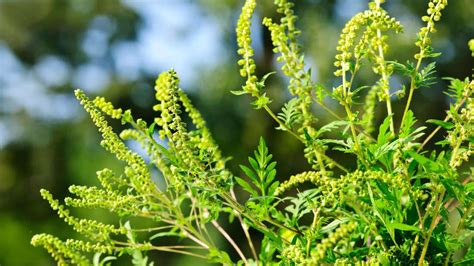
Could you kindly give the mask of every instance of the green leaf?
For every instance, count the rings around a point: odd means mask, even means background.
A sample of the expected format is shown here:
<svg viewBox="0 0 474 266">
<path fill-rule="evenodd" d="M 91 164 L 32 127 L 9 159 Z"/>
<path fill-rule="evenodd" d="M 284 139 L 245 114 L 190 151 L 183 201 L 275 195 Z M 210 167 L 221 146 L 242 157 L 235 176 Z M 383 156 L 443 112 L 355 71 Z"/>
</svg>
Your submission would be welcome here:
<svg viewBox="0 0 474 266">
<path fill-rule="evenodd" d="M 248 93 L 247 91 L 241 90 L 231 90 L 230 92 L 233 94 L 238 96 L 243 95 Z"/>
<path fill-rule="evenodd" d="M 169 231 L 165 231 L 167 232 L 162 232 L 152 235 L 149 239 L 150 241 L 157 238 L 164 237 L 173 236 L 182 237 L 182 234 L 178 233 L 179 232 Z"/>
<path fill-rule="evenodd" d="M 405 116 L 404 120 L 402 123 L 402 127 L 400 131 L 400 137 L 402 138 L 408 136 L 409 136 L 412 131 L 412 129 L 415 124 L 417 120 L 416 120 L 412 111 L 410 110 L 409 109 Z"/>
<path fill-rule="evenodd" d="M 148 131 L 147 131 L 149 136 L 152 136 L 154 132 L 154 130 L 156 123 L 154 122 L 148 127 Z"/>
<path fill-rule="evenodd" d="M 431 123 L 446 129 L 449 130 L 453 128 L 454 128 L 454 124 L 450 122 L 447 122 L 435 119 L 430 119 L 426 121 L 429 123 Z"/>
<path fill-rule="evenodd" d="M 267 174 L 265 182 L 265 185 L 270 184 L 275 178 L 276 174 L 276 170 L 274 169 L 273 169 L 269 171 L 267 169 Z M 275 163 L 276 165 L 276 162 L 272 162 Z"/>
<path fill-rule="evenodd" d="M 439 173 L 439 172 L 443 172 L 443 168 L 440 165 L 440 164 L 417 153 L 413 151 L 409 151 L 406 153 L 410 156 L 417 162 L 424 167 L 429 171 Z"/>
<path fill-rule="evenodd" d="M 285 126 L 291 129 L 299 122 L 301 118 L 301 114 L 298 108 L 297 107 L 298 102 L 299 102 L 298 98 L 292 98 L 291 100 L 284 104 L 283 108 L 282 106 L 282 110 L 277 116 L 278 118 L 284 122 Z M 282 130 L 286 130 L 285 128 L 280 125 L 275 129 Z"/>
<path fill-rule="evenodd" d="M 395 61 L 388 61 L 393 67 L 394 71 L 408 77 L 410 77 L 414 75 L 414 72 L 415 68 L 412 62 L 408 61 L 407 62 L 406 64 L 402 64 Z"/>
<path fill-rule="evenodd" d="M 259 165 L 257 161 L 253 158 L 252 157 L 248 157 L 248 160 L 250 164 L 254 170 L 258 170 L 259 169 Z"/>
<path fill-rule="evenodd" d="M 278 187 L 280 183 L 277 181 L 273 183 L 272 183 L 268 189 L 268 193 L 269 195 L 273 195 Z"/>
<path fill-rule="evenodd" d="M 416 74 L 415 79 L 415 86 L 416 88 L 421 87 L 428 87 L 434 84 L 435 77 L 434 75 L 436 72 L 435 68 L 436 66 L 436 62 L 433 62 L 429 64 L 418 73 Z"/>
<path fill-rule="evenodd" d="M 269 77 L 277 72 L 274 71 L 272 72 L 270 72 L 264 75 L 260 81 L 259 83 L 262 85 L 264 85 L 265 82 L 268 78 Z"/>
<path fill-rule="evenodd" d="M 349 221 L 349 218 L 345 217 L 343 217 L 334 220 L 328 224 L 322 227 L 319 231 L 320 234 L 326 234 L 331 232 L 335 229 L 341 224 L 346 222 Z"/>
<path fill-rule="evenodd" d="M 383 122 L 379 128 L 379 131 L 377 139 L 377 143 L 380 145 L 384 144 L 388 141 L 391 136 L 391 133 L 389 132 L 388 131 L 391 121 L 392 117 L 392 115 L 390 115 L 385 118 Z"/>
<path fill-rule="evenodd" d="M 129 110 L 126 110 L 123 114 L 121 120 L 121 124 L 123 125 L 127 123 L 130 123 L 133 119 L 130 108 Z"/>
<path fill-rule="evenodd" d="M 402 231 L 413 231 L 417 232 L 421 230 L 418 227 L 411 225 L 395 222 L 391 222 L 387 224 L 390 228 Z"/>
<path fill-rule="evenodd" d="M 463 81 L 458 79 L 452 78 L 447 77 L 442 79 L 448 80 L 450 81 L 450 85 L 448 87 L 449 89 L 447 93 L 446 94 L 451 97 L 457 99 L 462 99 L 463 97 L 463 93 L 470 83 L 469 78 L 467 78 Z"/>
<path fill-rule="evenodd" d="M 338 120 L 340 121 L 333 121 L 323 126 L 317 131 L 316 136 L 317 137 L 323 134 L 324 133 L 329 132 L 337 128 L 350 124 L 350 122 L 342 120 Z"/>
<path fill-rule="evenodd" d="M 240 165 L 240 167 L 245 174 L 253 181 L 251 182 L 257 183 L 259 178 L 257 177 L 256 173 L 249 168 L 243 165 Z"/>
<path fill-rule="evenodd" d="M 279 184 L 278 181 L 274 181 L 276 178 L 276 162 L 271 162 L 272 156 L 269 152 L 264 139 L 261 137 L 257 148 L 254 152 L 254 157 L 249 157 L 248 160 L 252 168 L 242 165 L 239 166 L 244 172 L 251 180 L 254 186 L 260 190 L 259 193 L 255 192 L 249 188 L 251 184 L 243 184 L 245 183 L 236 179 L 239 184 L 252 194 L 254 198 L 258 200 L 264 206 L 268 207 L 273 199 L 273 194 Z M 268 212 L 267 208 L 265 211 Z"/>
<path fill-rule="evenodd" d="M 260 109 L 266 106 L 270 103 L 271 103 L 271 100 L 267 97 L 265 93 L 259 96 L 258 96 L 257 100 L 256 100 L 251 104 L 255 106 L 255 109 Z"/>
<path fill-rule="evenodd" d="M 442 54 L 441 52 L 435 53 L 433 48 L 432 47 L 428 45 L 426 49 L 426 53 L 424 54 L 424 58 L 434 58 L 438 57 Z"/>
<path fill-rule="evenodd" d="M 258 196 L 258 192 L 254 189 L 251 186 L 248 182 L 241 178 L 237 177 L 235 177 L 236 181 L 242 188 L 248 192 L 249 192 L 252 197 Z"/>
</svg>

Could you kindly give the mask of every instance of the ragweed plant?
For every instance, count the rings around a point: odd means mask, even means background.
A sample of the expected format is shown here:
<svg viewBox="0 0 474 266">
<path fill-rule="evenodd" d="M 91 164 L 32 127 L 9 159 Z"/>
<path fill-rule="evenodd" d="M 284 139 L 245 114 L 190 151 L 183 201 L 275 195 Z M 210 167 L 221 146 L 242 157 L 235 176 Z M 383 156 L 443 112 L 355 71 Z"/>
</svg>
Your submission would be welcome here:
<svg viewBox="0 0 474 266">
<path fill-rule="evenodd" d="M 180 88 L 178 75 L 172 70 L 162 73 L 156 81 L 157 117 L 150 123 L 133 115 L 131 110 L 118 109 L 101 97 L 90 99 L 78 89 L 76 96 L 102 134 L 102 146 L 125 164 L 121 174 L 106 169 L 96 172 L 101 187 L 70 186 L 71 195 L 61 203 L 45 190 L 40 193 L 63 220 L 84 237 L 64 240 L 48 234 L 34 235 L 32 245 L 44 247 L 60 264 L 108 265 L 119 256 L 129 255 L 134 265 L 152 265 L 147 256 L 149 252 L 173 252 L 227 265 L 235 264 L 256 265 L 314 265 L 329 264 L 342 265 L 445 264 L 470 265 L 474 264 L 473 225 L 474 182 L 467 167 L 474 149 L 474 81 L 470 78 L 447 78 L 446 94 L 453 99 L 443 120 L 418 121 L 411 108 L 413 95 L 417 90 L 441 82 L 434 78 L 436 53 L 430 44 L 448 0 L 431 0 L 415 43 L 418 51 L 409 62 L 403 63 L 387 56 L 389 45 L 388 31 L 402 32 L 403 26 L 382 7 L 383 0 L 372 1 L 366 11 L 356 14 L 342 30 L 337 49 L 334 74 L 341 82 L 331 90 L 313 81 L 297 39 L 300 33 L 297 27 L 292 2 L 284 0 L 274 1 L 280 20 L 263 19 L 263 25 L 267 27 L 283 74 L 289 78 L 288 88 L 292 98 L 282 106 L 280 113 L 274 113 L 271 99 L 267 96 L 265 82 L 269 75 L 257 76 L 250 32 L 251 21 L 256 8 L 256 0 L 246 0 L 237 24 L 237 37 L 240 73 L 246 80 L 241 90 L 233 91 L 237 95 L 249 94 L 255 108 L 265 110 L 277 125 L 276 129 L 284 131 L 304 145 L 304 154 L 309 163 L 308 170 L 286 178 L 278 175 L 278 166 L 262 137 L 255 152 L 241 168 L 242 175 L 237 176 L 226 168 L 226 162 L 200 114 Z M 70 213 L 69 208 L 100 208 L 114 213 L 120 218 L 113 224 L 76 217 Z M 361 66 L 369 66 L 377 77 L 376 83 L 354 88 Z M 219 218 L 227 218 L 239 224 L 247 241 L 238 244 L 234 235 L 224 229 Z M 317 128 L 313 105 L 320 105 L 335 120 Z M 389 81 L 394 74 L 405 76 L 409 81 L 406 100 L 404 88 L 394 92 Z M 144 159 L 126 146 L 124 140 L 132 140 L 141 144 L 147 155 Z M 379 102 L 383 104 L 387 116 L 380 125 L 375 124 L 373 113 Z M 118 120 L 129 127 L 116 135 L 105 117 Z M 232 258 L 216 240 L 217 234 L 226 240 L 239 257 Z M 335 152 L 347 153 L 353 162 L 341 162 L 329 156 Z M 331 100 L 338 102 L 346 113 L 340 116 L 326 104 Z M 429 150 L 427 145 L 437 133 L 446 137 Z M 392 101 L 401 101 L 405 106 L 402 113 L 394 113 Z M 361 96 L 366 88 L 363 109 L 355 106 L 355 97 Z M 152 227 L 141 227 L 134 222 L 138 219 L 148 220 Z M 161 238 L 176 238 L 176 245 L 161 244 Z M 243 200 L 234 193 L 237 186 L 247 195 Z M 434 124 L 437 128 L 429 132 L 423 122 Z M 474 40 L 468 42 L 474 55 Z M 192 121 L 186 124 L 183 114 Z"/>
</svg>

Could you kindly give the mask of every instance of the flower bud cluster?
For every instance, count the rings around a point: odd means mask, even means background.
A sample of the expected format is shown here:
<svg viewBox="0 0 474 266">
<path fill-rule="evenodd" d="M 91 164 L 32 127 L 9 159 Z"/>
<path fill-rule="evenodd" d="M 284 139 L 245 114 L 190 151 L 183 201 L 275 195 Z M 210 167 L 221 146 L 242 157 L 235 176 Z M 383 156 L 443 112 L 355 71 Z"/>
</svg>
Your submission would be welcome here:
<svg viewBox="0 0 474 266">
<path fill-rule="evenodd" d="M 311 112 L 311 105 L 312 103 L 311 94 L 313 86 L 309 72 L 305 70 L 304 58 L 300 53 L 300 48 L 296 41 L 296 37 L 300 34 L 294 25 L 297 18 L 294 14 L 292 2 L 280 0 L 275 2 L 279 8 L 276 10 L 284 15 L 281 19 L 279 24 L 275 23 L 269 18 L 264 18 L 263 23 L 269 30 L 274 48 L 273 52 L 281 54 L 277 57 L 277 61 L 283 62 L 281 69 L 285 75 L 290 78 L 289 85 L 289 90 L 291 94 L 297 96 L 297 106 L 302 118 L 302 126 L 300 130 L 302 134 L 302 130 L 313 131 L 312 126 L 315 119 Z M 307 132 L 312 136 L 311 132 Z"/>
<path fill-rule="evenodd" d="M 56 261 L 58 265 L 63 266 L 74 264 L 75 265 L 91 265 L 90 261 L 76 249 L 70 246 L 59 239 L 51 235 L 47 234 L 38 234 L 33 236 L 31 243 L 34 246 L 42 246 L 51 254 L 52 258 Z"/>
<path fill-rule="evenodd" d="M 100 208 L 108 210 L 118 214 L 119 216 L 136 215 L 140 214 L 143 203 L 140 197 L 132 195 L 121 195 L 117 190 L 103 190 L 96 187 L 78 186 L 73 185 L 69 187 L 69 191 L 77 196 L 79 198 L 71 198 L 69 197 L 65 198 L 65 202 L 66 206 L 75 207 Z"/>
<path fill-rule="evenodd" d="M 303 97 L 311 91 L 312 86 L 309 73 L 304 68 L 304 57 L 300 55 L 300 47 L 296 41 L 296 37 L 301 33 L 296 29 L 295 24 L 297 18 L 294 14 L 293 8 L 294 4 L 286 0 L 276 0 L 277 11 L 283 15 L 279 24 L 275 23 L 269 18 L 264 18 L 263 24 L 270 30 L 272 42 L 274 47 L 273 51 L 281 54 L 277 57 L 277 61 L 284 62 L 281 68 L 284 74 L 290 77 L 289 89 L 291 94 Z"/>
<path fill-rule="evenodd" d="M 310 172 L 305 172 L 295 175 L 291 176 L 288 180 L 283 182 L 279 186 L 275 191 L 274 196 L 278 196 L 296 186 L 305 182 L 310 182 L 315 184 L 319 184 L 328 185 L 331 181 L 332 180 L 325 178 L 327 177 L 322 176 L 320 172 L 308 171 Z"/>
<path fill-rule="evenodd" d="M 125 179 L 118 177 L 114 174 L 112 170 L 105 168 L 101 170 L 96 172 L 97 177 L 101 184 L 103 188 L 109 191 L 114 191 L 127 186 L 127 182 Z"/>
<path fill-rule="evenodd" d="M 200 150 L 207 151 L 205 152 L 211 156 L 210 160 L 216 163 L 216 168 L 223 169 L 225 168 L 225 162 L 222 157 L 220 150 L 212 137 L 211 133 L 207 127 L 206 123 L 202 117 L 201 113 L 194 107 L 189 99 L 185 93 L 181 90 L 179 90 L 178 93 L 182 104 L 187 114 L 188 114 L 196 128 L 195 134 L 193 133 L 191 137 L 191 141 L 198 144 L 197 145 Z"/>
<path fill-rule="evenodd" d="M 341 224 L 336 230 L 330 233 L 328 237 L 322 239 L 320 244 L 317 245 L 315 249 L 311 253 L 311 258 L 310 260 L 312 265 L 316 265 L 320 264 L 322 260 L 326 257 L 326 251 L 335 247 L 337 243 L 343 239 L 348 239 L 350 234 L 357 228 L 357 223 L 349 220 L 349 222 Z"/>
<path fill-rule="evenodd" d="M 284 248 L 281 253 L 281 257 L 285 260 L 292 263 L 301 264 L 305 262 L 305 257 L 304 253 L 301 249 L 300 245 L 289 245 L 285 247 Z"/>
<path fill-rule="evenodd" d="M 123 250 L 123 248 L 121 248 L 114 246 L 110 245 L 106 245 L 99 243 L 92 243 L 92 242 L 73 239 L 67 239 L 65 243 L 66 246 L 72 249 L 77 250 L 78 250 L 89 253 L 94 253 L 113 254 L 113 252 L 115 252 Z"/>
<path fill-rule="evenodd" d="M 449 115 L 452 118 L 454 125 L 452 129 L 448 131 L 447 141 L 453 149 L 450 165 L 455 168 L 459 167 L 464 162 L 469 161 L 470 157 L 474 152 L 474 146 L 471 140 L 474 138 L 474 98 L 472 97 L 474 90 L 474 81 L 469 82 L 471 83 L 465 85 L 465 89 L 463 92 L 463 96 L 466 102 L 464 107 L 457 112 L 455 108 L 451 108 Z M 463 145 L 468 140 L 468 144 L 463 146 Z"/>
<path fill-rule="evenodd" d="M 372 86 L 368 92 L 365 98 L 364 109 L 365 110 L 361 121 L 364 126 L 365 131 L 370 134 L 371 133 L 375 130 L 374 122 L 375 114 L 375 110 L 377 103 L 377 96 L 379 89 L 378 87 L 374 86 Z"/>
<path fill-rule="evenodd" d="M 111 102 L 106 101 L 104 97 L 97 97 L 93 100 L 93 104 L 100 110 L 104 113 L 115 119 L 120 119 L 122 116 L 123 112 L 121 108 L 115 109 Z"/>
<path fill-rule="evenodd" d="M 156 124 L 161 127 L 160 133 L 160 137 L 168 140 L 169 151 L 173 153 L 177 160 L 169 167 L 171 174 L 174 178 L 174 186 L 181 187 L 185 184 L 189 184 L 193 183 L 193 186 L 207 186 L 211 184 L 213 188 L 220 188 L 223 186 L 227 186 L 230 174 L 225 168 L 225 163 L 217 146 L 211 136 L 200 113 L 194 107 L 188 98 L 179 87 L 179 79 L 175 71 L 171 70 L 163 73 L 157 79 L 155 88 L 156 92 L 156 97 L 159 102 L 153 109 L 160 112 L 160 117 L 155 118 Z M 187 130 L 186 125 L 182 120 L 182 109 L 187 112 L 196 128 L 196 130 L 192 131 Z"/>
<path fill-rule="evenodd" d="M 426 24 L 426 26 L 422 27 L 417 34 L 418 38 L 415 44 L 420 48 L 420 52 L 414 55 L 415 59 L 420 60 L 425 57 L 429 57 L 431 52 L 431 40 L 428 34 L 436 32 L 435 23 L 440 20 L 442 10 L 447 6 L 448 2 L 447 0 L 431 0 L 428 5 L 427 14 L 421 18 Z"/>
<path fill-rule="evenodd" d="M 100 110 L 81 90 L 76 90 L 75 93 L 77 98 L 84 107 L 86 111 L 90 114 L 92 120 L 102 134 L 103 139 L 100 144 L 107 150 L 115 155 L 120 160 L 126 162 L 129 167 L 132 171 L 127 175 L 130 179 L 131 183 L 136 191 L 143 192 L 143 194 L 152 194 L 157 191 L 157 187 L 151 179 L 151 175 L 143 159 L 137 154 L 129 150 L 120 138 L 113 131 L 112 127 L 108 125 L 108 124 Z M 108 104 L 101 104 L 101 107 L 108 106 Z"/>
<path fill-rule="evenodd" d="M 67 223 L 76 231 L 83 234 L 91 239 L 99 241 L 105 241 L 110 239 L 110 234 L 121 234 L 126 233 L 120 228 L 116 228 L 112 225 L 104 224 L 94 220 L 84 219 L 79 219 L 74 217 L 70 215 L 69 210 L 59 203 L 59 201 L 54 199 L 50 192 L 42 188 L 41 193 L 42 197 L 49 202 L 50 205 L 53 210 L 57 211 L 59 217 L 63 219 Z"/>
<path fill-rule="evenodd" d="M 309 141 L 305 143 L 304 154 L 304 155 L 308 162 L 312 167 L 314 170 L 320 169 L 320 163 L 317 155 L 324 154 L 328 147 L 324 145 L 317 141 L 315 141 L 309 142 Z M 310 128 L 306 130 L 306 134 L 310 136 L 314 136 L 315 132 L 315 128 L 311 127 Z M 328 166 L 330 168 L 333 166 L 329 163 Z"/>
<path fill-rule="evenodd" d="M 171 175 L 174 177 L 172 186 L 183 187 L 185 182 L 191 182 L 195 176 L 192 174 L 202 168 L 199 161 L 195 157 L 196 150 L 190 144 L 188 132 L 186 126 L 181 117 L 182 113 L 178 91 L 179 78 L 174 70 L 170 70 L 159 75 L 155 85 L 156 95 L 156 99 L 160 102 L 154 106 L 154 110 L 160 112 L 160 116 L 155 118 L 155 123 L 162 128 L 159 131 L 160 138 L 168 140 L 169 150 L 174 153 L 178 161 L 170 167 Z"/>
<path fill-rule="evenodd" d="M 334 74 L 337 76 L 341 76 L 346 72 L 351 70 L 351 59 L 359 60 L 370 53 L 374 53 L 368 48 L 377 49 L 380 45 L 385 52 L 388 48 L 385 42 L 387 36 L 377 36 L 377 30 L 384 31 L 392 29 L 398 32 L 402 31 L 402 27 L 400 23 L 388 15 L 386 11 L 378 7 L 371 5 L 370 9 L 355 15 L 345 26 L 342 31 L 337 48 L 338 53 L 334 65 L 338 68 Z M 360 39 L 356 44 L 358 32 L 365 27 L 365 30 Z M 376 67 L 374 71 L 380 72 L 380 67 Z"/>
<path fill-rule="evenodd" d="M 251 37 L 251 33 L 250 29 L 252 24 L 251 20 L 256 7 L 256 0 L 247 0 L 242 8 L 242 11 L 238 20 L 236 30 L 237 39 L 237 43 L 239 48 L 237 52 L 243 58 L 238 61 L 238 65 L 241 66 L 240 73 L 241 77 L 247 77 L 246 83 L 243 87 L 243 91 L 248 93 L 257 98 L 260 94 L 257 84 L 257 78 L 255 74 L 256 67 L 255 62 L 253 58 L 254 54 L 254 51 L 251 45 L 252 42 Z"/>
</svg>

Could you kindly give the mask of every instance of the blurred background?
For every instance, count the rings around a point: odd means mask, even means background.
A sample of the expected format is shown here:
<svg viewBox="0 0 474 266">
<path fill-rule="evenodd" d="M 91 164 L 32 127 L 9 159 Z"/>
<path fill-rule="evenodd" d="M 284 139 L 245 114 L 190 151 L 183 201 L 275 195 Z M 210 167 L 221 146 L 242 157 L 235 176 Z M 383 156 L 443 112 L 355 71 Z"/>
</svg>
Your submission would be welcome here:
<svg viewBox="0 0 474 266">
<path fill-rule="evenodd" d="M 233 0 L 18 0 L 0 0 L 0 265 L 49 265 L 53 263 L 46 251 L 29 245 L 32 235 L 41 232 L 51 233 L 63 238 L 76 236 L 50 209 L 48 205 L 39 195 L 39 188 L 47 188 L 58 198 L 66 197 L 69 184 L 96 185 L 95 172 L 105 167 L 119 168 L 113 156 L 105 152 L 99 145 L 100 136 L 85 112 L 75 100 L 73 90 L 79 87 L 91 96 L 103 95 L 119 107 L 133 109 L 136 114 L 151 122 L 154 114 L 151 108 L 154 103 L 153 81 L 160 72 L 174 68 L 181 77 L 181 85 L 202 113 L 224 154 L 233 157 L 228 166 L 239 175 L 238 164 L 246 162 L 246 158 L 257 144 L 259 136 L 264 136 L 277 162 L 280 179 L 309 168 L 303 156 L 301 145 L 283 132 L 274 130 L 275 124 L 264 112 L 253 110 L 246 96 L 238 97 L 228 92 L 240 88 L 243 82 L 238 73 L 235 36 L 235 26 L 243 1 Z M 459 78 L 470 76 L 474 65 L 467 47 L 468 40 L 474 37 L 474 6 L 471 0 L 451 1 L 443 16 L 433 40 L 434 49 L 443 53 L 438 59 L 438 83 L 432 88 L 419 90 L 412 106 L 420 122 L 430 118 L 443 118 L 450 101 L 442 94 L 447 84 L 440 78 L 448 76 Z M 312 70 L 313 79 L 331 88 L 340 82 L 332 75 L 334 68 L 332 63 L 339 33 L 346 21 L 356 13 L 365 9 L 368 1 L 354 0 L 299 0 L 295 9 L 300 18 L 298 25 L 303 31 L 300 39 L 306 53 L 305 59 Z M 418 29 L 422 26 L 420 16 L 425 13 L 427 1 L 391 0 L 384 7 L 406 27 L 404 33 L 390 39 L 392 46 L 387 60 L 399 59 L 402 63 L 411 58 L 416 51 L 414 43 Z M 259 76 L 279 68 L 273 55 L 269 34 L 260 24 L 263 17 L 277 17 L 271 0 L 262 0 L 252 28 Z M 276 112 L 289 97 L 285 89 L 287 81 L 280 75 L 270 76 L 268 92 L 273 99 L 272 107 Z M 191 260 L 162 253 L 154 255 L 157 265 L 187 265 Z M 374 81 L 376 77 L 368 70 L 362 72 L 357 84 L 362 85 Z M 314 107 L 320 124 L 330 120 L 323 110 Z M 392 86 L 395 91 L 408 81 L 395 76 Z M 395 101 L 394 110 L 402 110 L 405 101 Z M 379 119 L 386 113 L 381 107 L 375 116 Z"/>
</svg>

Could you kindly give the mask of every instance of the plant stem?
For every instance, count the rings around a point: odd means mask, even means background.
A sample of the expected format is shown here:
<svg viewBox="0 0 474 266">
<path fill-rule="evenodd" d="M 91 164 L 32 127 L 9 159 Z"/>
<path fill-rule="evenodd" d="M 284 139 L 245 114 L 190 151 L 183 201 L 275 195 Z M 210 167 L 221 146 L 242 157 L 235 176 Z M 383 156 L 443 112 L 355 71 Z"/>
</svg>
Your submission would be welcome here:
<svg viewBox="0 0 474 266">
<path fill-rule="evenodd" d="M 352 204 L 354 205 L 350 205 L 361 218 L 368 224 L 372 224 L 371 222 L 364 214 L 357 205 L 358 204 Z M 387 251 L 388 250 L 387 247 L 383 241 L 384 240 L 378 240 L 377 242 L 383 249 L 383 250 Z M 372 233 L 375 237 L 376 238 L 378 230 L 377 229 L 375 224 L 374 223 L 375 228 L 375 232 L 373 229 L 372 232 Z M 356 202 L 355 200 L 354 202 Z"/>
<path fill-rule="evenodd" d="M 248 226 L 243 220 L 241 215 L 239 214 L 241 213 L 237 213 L 236 215 L 240 223 L 245 235 L 249 245 L 249 247 L 251 251 L 255 261 L 258 265 L 258 258 L 253 242 L 249 233 Z M 236 197 L 234 192 L 232 188 L 230 190 L 231 197 L 236 201 Z"/>
<path fill-rule="evenodd" d="M 312 99 L 325 110 L 335 118 L 338 120 L 344 120 L 344 118 L 343 118 L 330 109 L 325 103 L 320 101 L 317 99 L 312 95 Z M 367 137 L 372 141 L 374 141 L 374 138 L 369 134 L 362 129 L 358 127 L 355 127 L 356 131 L 363 134 Z"/>
<path fill-rule="evenodd" d="M 295 133 L 290 129 L 279 119 L 277 117 L 271 109 L 266 105 L 265 104 L 264 108 L 266 111 L 279 125 L 304 144 L 307 142 L 300 136 Z M 316 150 L 316 154 L 321 154 L 319 155 L 329 162 L 333 164 L 341 170 L 347 173 L 349 172 L 346 168 L 341 165 L 334 160 L 323 153 L 320 152 Z"/>
<path fill-rule="evenodd" d="M 378 40 L 377 43 L 378 50 L 380 61 L 380 67 L 382 68 L 381 73 L 383 82 L 384 82 L 384 86 L 383 86 L 385 90 L 384 93 L 386 95 L 386 99 L 387 114 L 390 118 L 390 130 L 393 136 L 395 136 L 395 132 L 393 119 L 393 115 L 390 97 L 389 84 L 389 78 L 386 71 L 386 67 L 385 62 L 383 49 L 382 44 L 382 36 L 381 31 L 378 27 L 376 31 L 376 32 Z M 380 1 L 376 1 L 376 8 L 380 10 Z M 386 83 L 387 86 L 385 86 Z"/>
<path fill-rule="evenodd" d="M 220 226 L 216 220 L 214 220 L 211 222 L 216 229 L 220 232 L 233 247 L 246 265 L 248 265 L 249 264 L 244 255 L 238 246 L 235 242 L 225 230 Z"/>
<path fill-rule="evenodd" d="M 344 107 L 347 114 L 350 125 L 352 136 L 354 141 L 355 147 L 357 153 L 360 149 L 358 141 L 356 131 L 355 133 L 354 121 L 355 117 L 354 117 L 349 105 L 348 100 L 347 102 L 349 92 L 350 90 L 350 86 L 353 84 L 347 85 L 346 76 L 346 72 L 343 66 L 342 81 L 343 95 L 344 99 L 342 101 Z"/>
<path fill-rule="evenodd" d="M 207 257 L 203 255 L 179 249 L 199 249 L 202 247 L 196 246 L 152 246 L 148 248 L 150 249 L 148 250 L 153 250 L 169 252 L 182 254 L 196 257 L 204 259 L 207 259 Z M 144 245 L 139 243 L 130 243 L 113 240 L 113 244 L 120 245 L 124 247 L 132 247 L 130 248 L 137 247 L 144 247 Z"/>
<path fill-rule="evenodd" d="M 351 131 L 354 142 L 356 152 L 359 152 L 360 150 L 360 148 L 357 136 L 354 125 L 354 121 L 352 120 L 356 119 L 353 117 L 353 114 L 348 105 L 344 105 L 345 109 L 348 116 L 348 121 L 349 119 Z"/>
<path fill-rule="evenodd" d="M 401 130 L 407 113 L 410 107 L 411 102 L 413 97 L 414 90 L 416 89 L 415 84 L 415 79 L 418 73 L 422 61 L 424 57 L 424 50 L 423 48 L 427 40 L 428 35 L 430 31 L 429 28 L 425 33 L 421 40 L 419 56 L 414 72 L 415 73 L 411 76 L 411 80 L 409 94 L 402 117 L 401 123 L 400 126 L 400 130 Z M 435 13 L 434 11 L 430 16 L 430 17 L 428 21 L 433 21 L 433 20 Z M 442 4 L 440 0 L 437 4 L 437 5 Z"/>
<path fill-rule="evenodd" d="M 429 228 L 428 234 L 425 238 L 423 245 L 423 247 L 418 263 L 419 266 L 423 266 L 424 258 L 428 249 L 429 244 L 431 236 L 439 220 L 437 219 L 436 219 L 440 210 L 441 205 L 443 201 L 445 190 L 443 187 L 442 190 L 439 196 L 437 197 L 435 206 L 434 213 L 432 216 L 432 221 Z"/>
<path fill-rule="evenodd" d="M 277 123 L 283 128 L 298 139 L 303 143 L 305 144 L 306 142 L 303 138 L 295 133 L 282 122 L 266 104 L 264 107 L 264 108 Z M 326 171 L 325 169 L 324 162 L 323 162 L 319 151 L 317 150 L 315 150 L 318 163 L 320 167 L 320 169 L 323 175 L 326 175 Z"/>
<path fill-rule="evenodd" d="M 420 152 L 424 147 L 434 136 L 442 127 L 441 126 L 437 126 L 431 133 L 423 142 L 418 149 L 417 152 Z M 455 106 L 454 109 L 456 111 L 466 102 L 466 98 L 465 98 Z M 451 117 L 452 116 L 448 115 L 444 118 L 443 122 L 448 122 Z"/>
</svg>

